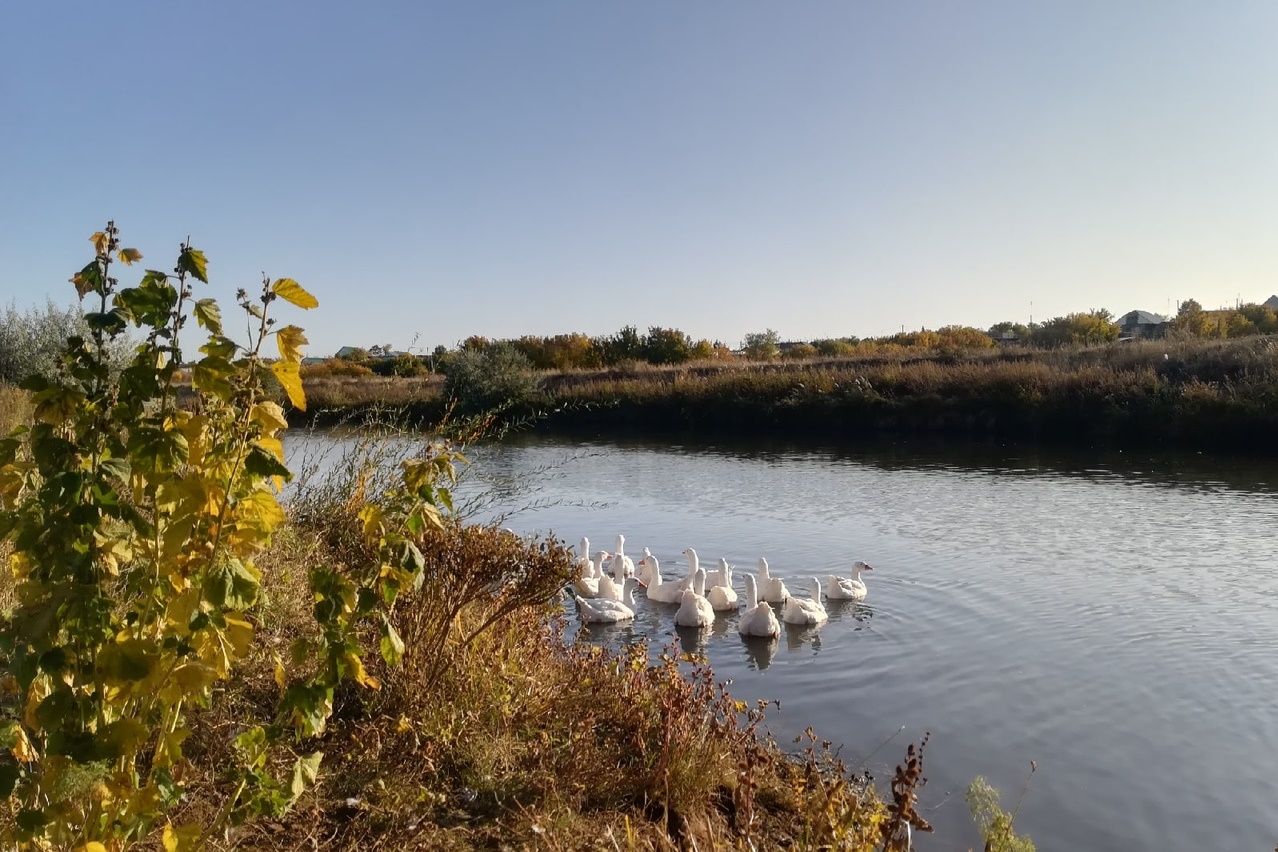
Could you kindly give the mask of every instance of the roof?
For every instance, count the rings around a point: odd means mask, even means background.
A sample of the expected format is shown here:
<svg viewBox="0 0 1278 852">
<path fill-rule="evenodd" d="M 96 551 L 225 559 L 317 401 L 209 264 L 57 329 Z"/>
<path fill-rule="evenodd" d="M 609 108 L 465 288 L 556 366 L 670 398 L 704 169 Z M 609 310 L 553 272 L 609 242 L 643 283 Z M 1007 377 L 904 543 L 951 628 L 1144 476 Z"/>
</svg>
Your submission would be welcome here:
<svg viewBox="0 0 1278 852">
<path fill-rule="evenodd" d="M 1277 311 L 1278 311 L 1278 295 L 1271 295 L 1268 299 L 1263 302 L 1263 306 L 1268 307 Z"/>
<path fill-rule="evenodd" d="M 1123 315 L 1120 319 L 1120 323 L 1125 326 L 1134 325 L 1156 325 L 1168 322 L 1168 320 L 1160 315 L 1151 312 L 1139 310 L 1135 310 Z"/>
</svg>

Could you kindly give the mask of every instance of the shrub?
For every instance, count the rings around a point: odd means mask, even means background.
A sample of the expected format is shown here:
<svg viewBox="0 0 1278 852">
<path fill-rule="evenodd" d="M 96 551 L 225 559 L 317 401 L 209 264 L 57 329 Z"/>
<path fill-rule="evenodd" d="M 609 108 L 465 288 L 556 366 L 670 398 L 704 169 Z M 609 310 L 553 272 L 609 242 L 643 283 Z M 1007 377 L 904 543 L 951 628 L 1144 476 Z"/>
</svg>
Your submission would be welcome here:
<svg viewBox="0 0 1278 852">
<path fill-rule="evenodd" d="M 0 317 L 0 381 L 16 383 L 30 375 L 36 374 L 52 380 L 58 376 L 61 368 L 61 356 L 68 339 L 72 337 L 90 338 L 91 333 L 82 312 L 76 307 L 61 308 L 49 299 L 43 309 L 32 308 L 22 313 L 11 303 Z M 126 334 L 105 342 L 104 357 L 110 369 L 119 371 L 127 360 L 133 343 Z"/>
<path fill-rule="evenodd" d="M 538 391 L 538 382 L 526 357 L 509 345 L 498 343 L 478 348 L 464 349 L 454 354 L 446 367 L 444 389 L 445 395 L 455 402 L 460 412 L 471 414 L 507 409 L 529 403 Z"/>
</svg>

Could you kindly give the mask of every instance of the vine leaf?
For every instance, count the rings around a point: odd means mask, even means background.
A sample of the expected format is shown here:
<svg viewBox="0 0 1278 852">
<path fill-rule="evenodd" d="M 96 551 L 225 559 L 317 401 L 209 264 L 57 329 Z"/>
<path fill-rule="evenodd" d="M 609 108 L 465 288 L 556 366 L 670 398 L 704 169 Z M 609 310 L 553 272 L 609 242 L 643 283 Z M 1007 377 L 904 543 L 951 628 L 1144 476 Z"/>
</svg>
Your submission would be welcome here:
<svg viewBox="0 0 1278 852">
<path fill-rule="evenodd" d="M 271 364 L 271 371 L 285 391 L 292 405 L 302 411 L 306 411 L 306 400 L 299 372 L 299 366 L 297 362 L 287 361 L 277 361 Z"/>
<path fill-rule="evenodd" d="M 286 278 L 275 280 L 271 288 L 272 292 L 295 306 L 308 310 L 317 307 L 320 302 L 294 279 Z"/>
</svg>

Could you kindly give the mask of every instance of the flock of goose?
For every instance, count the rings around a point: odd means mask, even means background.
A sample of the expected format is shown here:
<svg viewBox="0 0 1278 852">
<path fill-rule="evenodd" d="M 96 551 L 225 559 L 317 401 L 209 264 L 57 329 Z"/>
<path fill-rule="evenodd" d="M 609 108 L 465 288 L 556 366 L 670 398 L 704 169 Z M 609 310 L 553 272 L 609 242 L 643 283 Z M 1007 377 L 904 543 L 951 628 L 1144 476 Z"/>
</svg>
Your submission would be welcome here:
<svg viewBox="0 0 1278 852">
<path fill-rule="evenodd" d="M 648 601 L 679 605 L 674 620 L 677 627 L 706 628 L 713 623 L 716 612 L 735 612 L 743 606 L 737 627 L 742 636 L 778 637 L 781 621 L 797 625 L 820 625 L 828 616 L 822 602 L 822 582 L 817 576 L 794 582 L 811 597 L 793 597 L 782 578 L 771 576 L 766 558 L 758 559 L 758 578 L 745 572 L 745 600 L 740 599 L 733 586 L 733 566 L 720 557 L 717 569 L 708 572 L 700 566 L 697 552 L 690 547 L 682 552 L 689 562 L 689 573 L 679 581 L 663 581 L 659 562 L 646 547 L 638 564 L 624 553 L 625 536 L 617 535 L 614 553 L 601 550 L 591 559 L 589 539 L 583 538 L 578 550 L 578 575 L 572 586 L 582 622 L 593 623 L 615 623 L 635 618 L 635 590 L 643 588 Z M 863 601 L 868 591 L 859 574 L 873 569 L 862 561 L 855 561 L 848 576 L 826 575 L 824 593 L 828 600 Z M 772 604 L 781 605 L 780 621 Z"/>
</svg>

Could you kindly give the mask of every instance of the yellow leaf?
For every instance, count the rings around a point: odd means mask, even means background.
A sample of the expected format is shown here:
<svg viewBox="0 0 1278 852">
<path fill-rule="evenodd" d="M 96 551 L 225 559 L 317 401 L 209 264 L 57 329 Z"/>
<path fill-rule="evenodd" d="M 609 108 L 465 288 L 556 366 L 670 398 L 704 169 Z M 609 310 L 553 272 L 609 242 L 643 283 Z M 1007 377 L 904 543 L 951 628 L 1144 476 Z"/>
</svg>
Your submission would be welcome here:
<svg viewBox="0 0 1278 852">
<path fill-rule="evenodd" d="M 300 363 L 302 357 L 301 346 L 309 343 L 300 327 L 293 325 L 288 325 L 276 331 L 278 349 L 283 360 L 295 363 Z"/>
<path fill-rule="evenodd" d="M 140 251 L 134 248 L 126 248 L 121 250 L 118 254 L 119 259 L 127 265 L 131 265 L 136 262 L 142 259 L 143 255 Z"/>
<path fill-rule="evenodd" d="M 266 435 L 272 437 L 279 431 L 287 428 L 288 423 L 283 409 L 276 403 L 272 401 L 264 401 L 255 405 L 251 412 L 251 419 L 263 426 Z"/>
<path fill-rule="evenodd" d="M 271 370 L 285 391 L 291 403 L 300 410 L 306 411 L 306 402 L 297 362 L 283 361 L 275 361 L 271 366 Z"/>
<path fill-rule="evenodd" d="M 103 256 L 107 254 L 109 241 L 108 236 L 103 232 L 99 231 L 94 233 L 89 240 L 95 245 L 95 250 L 98 256 Z"/>
<path fill-rule="evenodd" d="M 361 685 L 376 690 L 380 690 L 380 682 L 375 678 L 368 675 L 359 657 L 355 654 L 351 653 L 347 653 L 344 658 L 351 672 L 352 677 Z"/>
<path fill-rule="evenodd" d="M 363 534 L 366 542 L 373 543 L 380 541 L 383 533 L 383 510 L 375 504 L 370 503 L 358 512 L 358 517 L 363 523 Z"/>
<path fill-rule="evenodd" d="M 75 848 L 77 852 L 108 852 L 107 847 L 99 841 L 90 841 Z"/>
<path fill-rule="evenodd" d="M 239 657 L 245 656 L 250 652 L 254 637 L 254 628 L 248 621 L 233 613 L 227 613 L 225 617 L 226 628 L 222 633 L 234 649 Z"/>
<path fill-rule="evenodd" d="M 282 691 L 286 690 L 287 682 L 287 676 L 284 668 L 282 659 L 278 653 L 272 652 L 274 660 L 274 678 L 278 688 Z"/>
<path fill-rule="evenodd" d="M 293 279 L 283 278 L 275 281 L 271 288 L 275 294 L 296 306 L 305 309 L 311 309 L 319 306 L 318 300 Z"/>
<path fill-rule="evenodd" d="M 14 726 L 16 734 L 16 742 L 11 748 L 11 752 L 16 760 L 23 763 L 33 762 L 39 758 L 30 740 L 27 736 L 23 727 L 19 725 Z"/>
<path fill-rule="evenodd" d="M 200 825 L 196 823 L 190 823 L 176 828 L 169 822 L 164 828 L 162 834 L 162 841 L 165 852 L 192 852 L 199 848 L 199 843 L 202 833 Z"/>
</svg>

